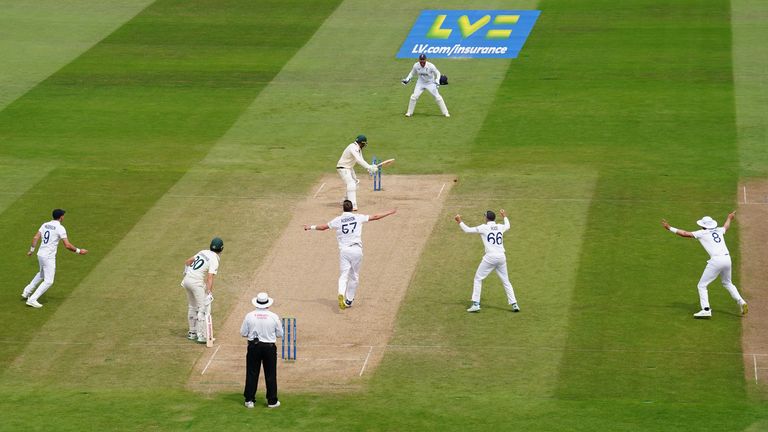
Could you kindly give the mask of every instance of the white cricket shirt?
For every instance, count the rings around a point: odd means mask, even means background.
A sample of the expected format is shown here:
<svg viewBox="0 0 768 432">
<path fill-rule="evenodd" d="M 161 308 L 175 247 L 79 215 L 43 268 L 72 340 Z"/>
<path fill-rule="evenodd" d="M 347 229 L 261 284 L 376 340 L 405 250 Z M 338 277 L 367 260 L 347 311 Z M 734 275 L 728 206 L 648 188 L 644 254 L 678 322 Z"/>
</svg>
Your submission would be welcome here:
<svg viewBox="0 0 768 432">
<path fill-rule="evenodd" d="M 248 313 L 245 317 L 240 330 L 241 336 L 246 337 L 251 341 L 257 339 L 262 342 L 271 343 L 275 343 L 277 338 L 283 336 L 283 330 L 280 317 L 267 309 L 257 309 Z"/>
<path fill-rule="evenodd" d="M 419 62 L 415 63 L 411 71 L 405 79 L 410 80 L 414 75 L 418 76 L 418 80 L 423 84 L 435 83 L 440 79 L 441 74 L 437 68 L 431 63 L 428 60 L 422 68 Z"/>
<path fill-rule="evenodd" d="M 494 221 L 490 221 L 485 224 L 474 227 L 469 227 L 462 221 L 460 226 L 464 232 L 471 233 L 479 233 L 482 239 L 485 249 L 485 254 L 490 255 L 503 255 L 505 251 L 503 244 L 503 233 L 511 228 L 508 218 L 505 216 L 503 225 L 499 225 Z"/>
<path fill-rule="evenodd" d="M 328 223 L 329 227 L 336 229 L 337 233 L 337 238 L 340 249 L 354 245 L 358 245 L 362 248 L 362 233 L 363 223 L 370 221 L 368 215 L 357 214 L 349 212 L 345 212 Z"/>
<path fill-rule="evenodd" d="M 219 255 L 212 251 L 208 250 L 202 250 L 197 253 L 194 260 L 191 265 L 186 268 L 186 277 L 194 280 L 205 281 L 206 273 L 217 274 L 219 263 Z"/>
<path fill-rule="evenodd" d="M 371 166 L 363 159 L 362 152 L 357 142 L 353 142 L 346 147 L 337 163 L 337 167 L 349 168 L 353 168 L 356 163 L 370 170 Z"/>
<path fill-rule="evenodd" d="M 692 233 L 696 239 L 698 239 L 701 244 L 710 256 L 711 257 L 729 255 L 729 252 L 724 240 L 725 229 L 721 227 L 711 229 L 704 229 L 696 231 Z"/>
<path fill-rule="evenodd" d="M 48 258 L 53 258 L 56 256 L 58 244 L 61 239 L 66 239 L 67 237 L 66 229 L 61 224 L 59 220 L 52 220 L 41 225 L 39 231 L 41 235 L 41 242 L 37 254 L 38 256 Z"/>
</svg>

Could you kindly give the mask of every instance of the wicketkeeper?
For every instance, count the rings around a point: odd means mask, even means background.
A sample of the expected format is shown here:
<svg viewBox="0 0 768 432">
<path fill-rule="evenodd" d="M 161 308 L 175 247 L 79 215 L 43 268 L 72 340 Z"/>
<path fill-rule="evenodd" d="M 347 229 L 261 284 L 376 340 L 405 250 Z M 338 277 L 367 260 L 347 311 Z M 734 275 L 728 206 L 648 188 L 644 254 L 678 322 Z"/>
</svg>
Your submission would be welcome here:
<svg viewBox="0 0 768 432">
<path fill-rule="evenodd" d="M 403 85 L 407 85 L 415 74 L 419 76 L 410 99 L 407 111 L 405 117 L 412 117 L 417 101 L 425 89 L 433 95 L 438 106 L 445 117 L 451 117 L 444 101 L 438 90 L 441 78 L 441 74 L 434 64 L 428 62 L 425 54 L 420 54 L 418 61 L 413 66 L 407 77 L 402 80 Z M 447 78 L 444 82 L 447 84 Z"/>
</svg>

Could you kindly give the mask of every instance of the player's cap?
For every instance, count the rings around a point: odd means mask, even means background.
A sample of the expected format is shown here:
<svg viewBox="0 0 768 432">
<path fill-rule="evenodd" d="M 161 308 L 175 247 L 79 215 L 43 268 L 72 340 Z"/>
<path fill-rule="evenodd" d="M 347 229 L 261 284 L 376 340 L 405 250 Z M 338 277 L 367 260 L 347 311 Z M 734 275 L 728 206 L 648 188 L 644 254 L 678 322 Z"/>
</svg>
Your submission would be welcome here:
<svg viewBox="0 0 768 432">
<path fill-rule="evenodd" d="M 357 136 L 355 141 L 360 144 L 364 143 L 367 144 L 367 138 L 366 136 L 362 134 Z"/>
<path fill-rule="evenodd" d="M 65 210 L 61 209 L 54 209 L 52 212 L 52 218 L 55 220 L 57 220 L 61 218 L 66 212 Z"/>
<path fill-rule="evenodd" d="M 428 57 L 424 54 L 420 54 L 418 58 L 420 60 L 426 60 L 427 58 Z"/>
<path fill-rule="evenodd" d="M 703 218 L 697 221 L 697 225 L 706 229 L 711 229 L 716 228 L 718 224 L 715 220 L 708 216 L 704 216 Z"/>
<path fill-rule="evenodd" d="M 496 217 L 495 213 L 493 211 L 489 210 L 487 210 L 484 215 L 487 220 L 491 221 L 495 221 Z"/>
<path fill-rule="evenodd" d="M 274 300 L 273 298 L 270 298 L 266 292 L 258 293 L 256 297 L 252 298 L 252 303 L 256 308 L 265 309 L 269 307 L 273 304 Z"/>
<path fill-rule="evenodd" d="M 213 238 L 210 244 L 210 250 L 216 252 L 220 252 L 223 250 L 224 244 L 223 240 L 218 237 L 214 237 L 216 238 Z"/>
</svg>

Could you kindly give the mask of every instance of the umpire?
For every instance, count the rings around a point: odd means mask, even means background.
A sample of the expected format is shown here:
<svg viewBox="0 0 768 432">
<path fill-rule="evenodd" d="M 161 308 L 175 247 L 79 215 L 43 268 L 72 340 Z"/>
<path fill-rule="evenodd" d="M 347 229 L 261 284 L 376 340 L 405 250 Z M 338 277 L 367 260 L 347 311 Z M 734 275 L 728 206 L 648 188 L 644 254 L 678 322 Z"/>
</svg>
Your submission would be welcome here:
<svg viewBox="0 0 768 432">
<path fill-rule="evenodd" d="M 277 382 L 276 369 L 277 361 L 276 338 L 284 336 L 280 316 L 268 310 L 274 301 L 267 293 L 262 292 L 252 299 L 252 303 L 257 309 L 246 315 L 240 330 L 241 336 L 248 338 L 246 378 L 244 392 L 245 404 L 247 408 L 253 409 L 261 365 L 263 365 L 266 388 L 267 407 L 272 408 L 280 407 L 277 392 Z"/>
</svg>

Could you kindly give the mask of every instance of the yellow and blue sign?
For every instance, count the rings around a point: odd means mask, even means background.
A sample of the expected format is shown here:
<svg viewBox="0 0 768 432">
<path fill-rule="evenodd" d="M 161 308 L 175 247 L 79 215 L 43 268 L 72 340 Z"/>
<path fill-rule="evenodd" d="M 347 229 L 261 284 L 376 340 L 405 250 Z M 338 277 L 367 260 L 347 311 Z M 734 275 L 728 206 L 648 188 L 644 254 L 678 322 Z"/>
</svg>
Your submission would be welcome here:
<svg viewBox="0 0 768 432">
<path fill-rule="evenodd" d="M 541 11 L 529 10 L 423 10 L 397 54 L 396 58 L 413 58 L 423 54 L 431 58 L 517 58 Z"/>
</svg>

